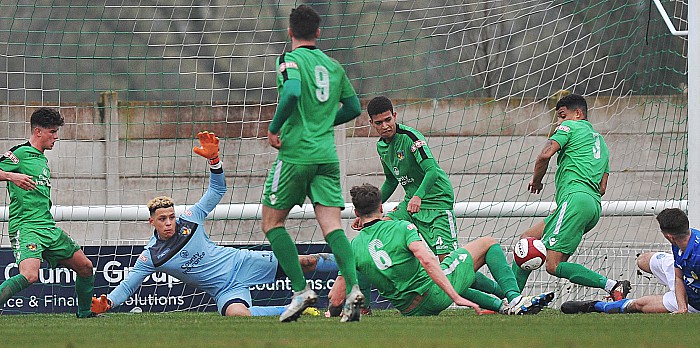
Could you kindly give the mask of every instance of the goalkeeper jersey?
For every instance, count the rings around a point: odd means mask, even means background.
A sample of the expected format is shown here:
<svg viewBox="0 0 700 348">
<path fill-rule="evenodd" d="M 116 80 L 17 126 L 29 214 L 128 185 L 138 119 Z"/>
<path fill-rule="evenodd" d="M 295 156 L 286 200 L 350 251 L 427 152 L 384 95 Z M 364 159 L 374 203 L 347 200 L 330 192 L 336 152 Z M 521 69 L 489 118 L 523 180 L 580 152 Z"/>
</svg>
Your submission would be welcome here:
<svg viewBox="0 0 700 348">
<path fill-rule="evenodd" d="M 220 246 L 211 241 L 204 230 L 204 221 L 206 217 L 216 206 L 226 192 L 224 173 L 210 173 L 209 189 L 198 202 L 177 218 L 175 234 L 169 240 L 160 240 L 155 232 L 133 267 L 125 278 L 108 296 L 114 306 L 118 306 L 134 294 L 145 278 L 155 272 L 163 272 L 199 289 L 216 299 L 218 294 L 234 281 L 239 273 L 252 272 L 252 270 L 242 269 L 241 264 L 250 251 Z M 271 261 L 271 267 L 276 267 L 276 263 Z"/>
<path fill-rule="evenodd" d="M 562 147 L 559 151 L 555 176 L 556 195 L 555 200 L 559 204 L 562 198 L 573 192 L 585 192 L 591 194 L 599 201 L 601 197 L 600 190 L 600 183 L 604 174 L 609 172 L 609 150 L 602 136 L 594 130 L 590 122 L 583 120 L 578 121 L 566 120 L 556 128 L 555 132 L 550 138 L 558 143 Z"/>
<path fill-rule="evenodd" d="M 52 204 L 50 195 L 51 185 L 50 178 L 51 174 L 47 159 L 43 153 L 27 142 L 20 145 L 14 146 L 0 157 L 0 169 L 6 172 L 22 173 L 31 177 L 36 184 L 36 190 L 23 190 L 10 181 L 7 181 L 7 188 L 10 199 L 8 228 L 11 239 L 20 229 L 29 228 L 35 231 L 55 226 L 55 222 L 50 210 Z"/>
<path fill-rule="evenodd" d="M 412 242 L 422 242 L 415 225 L 403 220 L 375 220 L 365 224 L 360 233 L 351 242 L 352 249 L 355 256 L 357 271 L 367 278 L 378 290 L 380 294 L 399 310 L 403 310 L 408 307 L 416 295 L 423 295 L 434 283 L 408 246 Z"/>
<path fill-rule="evenodd" d="M 292 113 L 282 126 L 280 130 L 281 147 L 277 156 L 280 161 L 296 164 L 323 164 L 339 162 L 335 146 L 333 125 L 340 101 L 356 94 L 342 66 L 335 60 L 329 57 L 320 50 L 313 46 L 302 46 L 280 56 L 277 61 L 277 86 L 279 94 L 282 95 L 284 82 L 290 79 L 296 79 L 301 81 L 301 94 Z"/>
<path fill-rule="evenodd" d="M 425 171 L 421 168 L 420 163 L 425 160 L 434 158 L 427 144 L 425 137 L 418 131 L 410 127 L 400 124 L 396 124 L 396 133 L 393 139 L 388 143 L 381 139 L 377 142 L 377 150 L 386 176 L 392 175 L 402 186 L 405 192 L 404 200 L 406 204 L 414 195 L 425 177 Z M 454 191 L 446 173 L 438 165 L 437 169 L 438 175 L 432 188 L 422 198 L 421 209 L 453 209 L 454 203 Z"/>
<path fill-rule="evenodd" d="M 674 259 L 674 266 L 681 270 L 686 291 L 688 304 L 696 309 L 700 309 L 700 281 L 697 279 L 700 274 L 700 231 L 695 229 L 691 229 L 691 235 L 685 250 L 684 251 L 677 247 L 672 245 L 672 251 Z"/>
</svg>

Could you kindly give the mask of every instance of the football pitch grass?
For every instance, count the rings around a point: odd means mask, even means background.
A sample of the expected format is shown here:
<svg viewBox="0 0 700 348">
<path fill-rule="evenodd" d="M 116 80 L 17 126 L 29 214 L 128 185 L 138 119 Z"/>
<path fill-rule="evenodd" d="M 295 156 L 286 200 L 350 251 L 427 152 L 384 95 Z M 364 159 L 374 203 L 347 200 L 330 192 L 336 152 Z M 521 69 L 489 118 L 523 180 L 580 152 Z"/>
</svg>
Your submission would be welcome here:
<svg viewBox="0 0 700 348">
<path fill-rule="evenodd" d="M 364 316 L 361 322 L 341 323 L 335 318 L 303 316 L 295 323 L 279 323 L 276 317 L 226 318 L 213 313 L 180 312 L 176 313 L 115 313 L 105 317 L 79 320 L 68 314 L 0 315 L 0 347 L 273 347 L 535 347 L 693 347 L 697 345 L 696 331 L 700 324 L 700 315 L 642 314 L 609 315 L 596 313 L 588 314 L 566 315 L 554 309 L 548 309 L 535 316 L 474 315 L 472 310 L 453 309 L 434 317 L 402 317 L 395 311 L 377 311 L 371 316 Z"/>
</svg>

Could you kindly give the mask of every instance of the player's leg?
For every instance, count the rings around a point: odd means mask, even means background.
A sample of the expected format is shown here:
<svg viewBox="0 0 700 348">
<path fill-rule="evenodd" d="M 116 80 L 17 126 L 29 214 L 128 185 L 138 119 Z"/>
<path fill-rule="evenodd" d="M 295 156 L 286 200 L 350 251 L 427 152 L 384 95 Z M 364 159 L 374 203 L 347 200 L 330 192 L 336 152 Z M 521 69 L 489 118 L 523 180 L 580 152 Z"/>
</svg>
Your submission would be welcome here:
<svg viewBox="0 0 700 348">
<path fill-rule="evenodd" d="M 511 265 L 511 269 L 515 276 L 520 290 L 521 291 L 523 290 L 528 278 L 532 271 L 528 271 L 521 268 L 513 261 Z M 541 220 L 537 222 L 523 233 L 520 238 L 533 237 L 539 239 L 543 238 L 542 237 L 545 226 L 545 220 Z"/>
<path fill-rule="evenodd" d="M 19 264 L 19 274 L 11 277 L 0 283 L 0 307 L 5 304 L 6 301 L 19 292 L 27 288 L 33 283 L 37 281 L 41 262 L 41 259 L 37 258 L 26 258 L 22 260 L 18 260 Z"/>
<path fill-rule="evenodd" d="M 338 163 L 318 165 L 316 175 L 311 179 L 308 195 L 314 205 L 316 217 L 325 239 L 335 256 L 338 267 L 345 279 L 346 285 L 346 301 L 342 321 L 350 321 L 359 320 L 361 311 L 365 299 L 359 288 L 354 255 L 351 248 L 350 243 L 341 227 L 340 211 L 345 205 L 340 184 L 340 171 Z"/>
<path fill-rule="evenodd" d="M 639 269 L 647 273 L 652 273 L 650 266 L 650 261 L 652 257 L 657 252 L 644 252 L 639 255 L 636 260 L 637 266 Z"/>
<path fill-rule="evenodd" d="M 61 235 L 54 243 L 49 246 L 44 254 L 46 260 L 53 269 L 60 264 L 76 272 L 75 288 L 78 305 L 78 309 L 77 314 L 78 318 L 87 318 L 95 315 L 90 311 L 95 280 L 92 262 L 86 256 L 79 245 L 63 231 L 59 227 L 53 230 Z"/>
<path fill-rule="evenodd" d="M 410 221 L 414 223 L 418 229 L 419 233 L 434 254 L 437 255 L 440 261 L 444 260 L 446 256 L 459 247 L 457 240 L 457 229 L 453 211 L 440 209 L 422 209 L 418 212 L 413 214 Z"/>
<path fill-rule="evenodd" d="M 520 296 L 520 290 L 514 275 L 509 266 L 501 247 L 493 237 L 482 237 L 466 244 L 463 248 L 467 250 L 472 257 L 474 265 L 474 272 L 478 271 L 483 265 L 487 265 L 493 276 L 503 291 L 509 302 Z"/>
<path fill-rule="evenodd" d="M 298 259 L 298 251 L 294 242 L 285 228 L 285 222 L 291 208 L 297 205 L 301 205 L 306 197 L 306 190 L 309 183 L 303 178 L 308 178 L 308 166 L 290 164 L 277 160 L 273 165 L 265 184 L 262 202 L 263 206 L 262 213 L 262 228 L 271 245 L 273 251 L 286 275 L 290 278 L 292 289 L 297 292 L 303 291 L 306 287 L 306 281 Z"/>
</svg>

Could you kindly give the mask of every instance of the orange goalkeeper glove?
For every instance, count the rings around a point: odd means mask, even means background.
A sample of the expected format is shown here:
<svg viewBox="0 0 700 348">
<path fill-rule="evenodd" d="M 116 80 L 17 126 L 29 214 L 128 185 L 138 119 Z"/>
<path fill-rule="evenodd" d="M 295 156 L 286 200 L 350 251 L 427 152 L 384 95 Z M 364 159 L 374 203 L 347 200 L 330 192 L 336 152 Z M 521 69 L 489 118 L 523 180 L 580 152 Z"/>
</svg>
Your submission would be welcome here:
<svg viewBox="0 0 700 348">
<path fill-rule="evenodd" d="M 103 294 L 98 298 L 94 297 L 92 298 L 91 311 L 97 314 L 101 314 L 105 312 L 110 309 L 112 308 L 111 302 L 107 297 L 107 296 Z"/>
<path fill-rule="evenodd" d="M 198 133 L 198 138 L 200 142 L 200 147 L 194 147 L 193 152 L 209 160 L 210 165 L 214 166 L 220 162 L 219 153 L 219 138 L 215 136 L 212 132 L 205 131 Z"/>
</svg>

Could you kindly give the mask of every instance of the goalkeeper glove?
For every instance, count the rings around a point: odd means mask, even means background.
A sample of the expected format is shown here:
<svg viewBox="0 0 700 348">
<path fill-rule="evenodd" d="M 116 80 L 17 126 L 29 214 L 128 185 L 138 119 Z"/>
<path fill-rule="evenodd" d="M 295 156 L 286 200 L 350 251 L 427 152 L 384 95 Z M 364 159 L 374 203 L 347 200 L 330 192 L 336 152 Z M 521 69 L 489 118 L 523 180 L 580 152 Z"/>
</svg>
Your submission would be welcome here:
<svg viewBox="0 0 700 348">
<path fill-rule="evenodd" d="M 200 156 L 208 159 L 210 166 L 214 167 L 220 163 L 219 152 L 219 138 L 215 136 L 212 132 L 205 131 L 198 133 L 198 138 L 200 142 L 200 147 L 194 147 L 193 152 Z"/>
<path fill-rule="evenodd" d="M 99 298 L 94 297 L 92 298 L 91 311 L 97 314 L 101 314 L 112 308 L 112 304 L 110 300 L 108 299 L 106 295 L 102 294 Z"/>
</svg>

